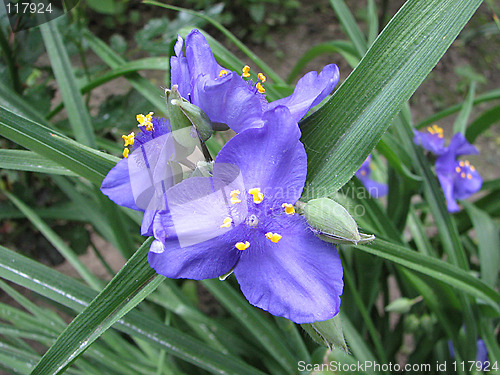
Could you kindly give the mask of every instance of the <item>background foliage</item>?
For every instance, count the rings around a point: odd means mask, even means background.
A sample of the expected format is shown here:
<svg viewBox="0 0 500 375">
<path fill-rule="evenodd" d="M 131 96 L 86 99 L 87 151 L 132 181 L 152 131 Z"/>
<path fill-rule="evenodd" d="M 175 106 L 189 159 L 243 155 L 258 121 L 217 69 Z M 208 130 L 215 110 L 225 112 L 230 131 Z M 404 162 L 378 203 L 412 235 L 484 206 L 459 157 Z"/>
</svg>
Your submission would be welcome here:
<svg viewBox="0 0 500 375">
<path fill-rule="evenodd" d="M 8 372 L 43 374 L 53 373 L 126 374 L 195 374 L 206 373 L 247 374 L 298 374 L 298 361 L 321 364 L 329 361 L 427 364 L 448 361 L 448 373 L 452 373 L 449 343 L 453 344 L 457 361 L 475 361 L 477 338 L 485 341 L 491 362 L 499 361 L 499 251 L 500 179 L 487 177 L 478 200 L 466 202 L 460 214 L 448 215 L 431 163 L 412 140 L 412 130 L 439 121 L 464 129 L 471 142 L 492 131 L 500 118 L 500 89 L 483 90 L 486 75 L 467 68 L 458 71 L 457 91 L 433 100 L 439 109 L 415 122 L 410 99 L 479 7 L 480 0 L 409 0 L 389 22 L 389 1 L 366 1 L 355 15 L 342 0 L 315 5 L 314 12 L 331 14 L 330 23 L 342 27 L 343 39 L 308 41 L 307 49 L 292 65 L 288 78 L 273 69 L 245 45 L 253 43 L 257 51 L 280 46 L 269 34 L 283 23 L 300 23 L 297 1 L 235 2 L 190 1 L 168 5 L 147 0 L 143 5 L 121 0 L 102 0 L 83 3 L 68 15 L 34 29 L 13 34 L 4 16 L 0 27 L 0 144 L 1 189 L 0 264 L 2 298 L 0 302 L 0 367 Z M 145 261 L 150 240 L 139 237 L 140 216 L 113 204 L 99 190 L 100 182 L 121 154 L 121 134 L 129 134 L 136 113 L 163 112 L 162 87 L 169 87 L 169 60 L 176 34 L 186 35 L 192 27 L 204 28 L 216 57 L 227 67 L 238 71 L 246 62 L 261 69 L 271 80 L 265 85 L 271 101 L 288 94 L 305 67 L 328 56 L 347 70 L 355 68 L 323 107 L 301 122 L 309 163 L 308 183 L 303 200 L 318 196 L 334 196 L 351 210 L 363 232 L 378 236 L 371 245 L 339 246 L 346 276 L 340 319 L 349 351 L 319 345 L 300 327 L 250 306 L 241 294 L 235 280 L 169 280 L 154 274 Z M 371 199 L 353 175 L 373 148 L 379 178 L 389 183 L 388 200 Z M 498 38 L 499 28 L 489 19 L 459 35 L 458 44 L 477 38 Z M 228 134 L 217 134 L 210 142 L 211 151 L 219 148 Z M 478 369 L 458 366 L 458 374 L 478 373 Z M 496 9 L 482 5 L 482 14 L 492 15 Z M 363 374 L 390 373 L 370 368 Z M 105 95 L 107 85 L 116 82 L 110 95 Z M 62 260 L 72 276 L 61 273 Z"/>
</svg>

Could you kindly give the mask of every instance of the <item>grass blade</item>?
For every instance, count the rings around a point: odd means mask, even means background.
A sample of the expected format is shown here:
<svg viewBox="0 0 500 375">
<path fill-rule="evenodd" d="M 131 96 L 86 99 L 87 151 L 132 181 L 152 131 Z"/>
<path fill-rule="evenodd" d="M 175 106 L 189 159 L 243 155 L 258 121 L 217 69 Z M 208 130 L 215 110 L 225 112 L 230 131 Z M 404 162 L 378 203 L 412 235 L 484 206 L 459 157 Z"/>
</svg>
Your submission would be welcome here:
<svg viewBox="0 0 500 375">
<path fill-rule="evenodd" d="M 308 152 L 308 183 L 304 196 L 307 200 L 318 195 L 319 191 L 333 193 L 346 183 L 354 174 L 380 139 L 394 117 L 445 52 L 480 4 L 482 0 L 432 0 L 426 1 L 408 0 L 379 36 L 357 67 L 324 106 L 301 122 L 303 133 L 302 139 Z M 358 150 L 354 156 L 351 150 Z"/>
<path fill-rule="evenodd" d="M 57 27 L 57 19 L 40 25 L 41 32 L 56 80 L 61 91 L 61 95 L 67 111 L 69 121 L 77 140 L 81 143 L 94 148 L 96 145 L 90 115 L 81 96 L 71 64 L 61 36 Z"/>
</svg>

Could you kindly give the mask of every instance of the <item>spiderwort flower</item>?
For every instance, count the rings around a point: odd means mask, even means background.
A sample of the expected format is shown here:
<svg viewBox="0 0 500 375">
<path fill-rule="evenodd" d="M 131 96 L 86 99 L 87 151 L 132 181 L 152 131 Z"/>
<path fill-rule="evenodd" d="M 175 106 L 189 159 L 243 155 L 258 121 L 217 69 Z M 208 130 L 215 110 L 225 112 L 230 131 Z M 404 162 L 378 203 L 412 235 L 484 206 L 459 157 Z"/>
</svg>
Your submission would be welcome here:
<svg viewBox="0 0 500 375">
<path fill-rule="evenodd" d="M 262 127 L 246 129 L 233 137 L 219 153 L 215 161 L 212 177 L 192 177 L 170 188 L 165 195 L 169 210 L 159 211 L 154 219 L 153 230 L 155 238 L 148 256 L 149 263 L 158 273 L 170 278 L 206 279 L 221 276 L 233 270 L 243 293 L 250 303 L 275 315 L 287 318 L 297 323 L 308 323 L 329 319 L 338 313 L 343 285 L 341 263 L 334 245 L 318 239 L 309 228 L 305 219 L 296 213 L 293 206 L 302 194 L 307 172 L 307 159 L 304 147 L 300 141 L 300 131 L 288 108 L 280 106 L 264 114 Z"/>
<path fill-rule="evenodd" d="M 137 115 L 140 131 L 137 135 L 133 132 L 123 136 L 125 148 L 123 154 L 124 158 L 113 167 L 103 181 L 101 187 L 101 191 L 117 204 L 132 209 L 145 212 L 141 229 L 142 235 L 152 235 L 152 221 L 156 212 L 164 207 L 163 198 L 163 193 L 171 186 L 182 179 L 182 171 L 178 161 L 184 160 L 188 153 L 185 148 L 176 142 L 172 134 L 169 121 L 166 119 L 153 117 L 153 112 L 146 115 Z M 189 129 L 181 129 L 176 132 L 189 132 Z M 127 147 L 133 147 L 132 153 Z"/>
<path fill-rule="evenodd" d="M 430 151 L 435 154 L 438 155 L 442 154 L 446 149 L 444 145 L 445 143 L 443 129 L 437 125 L 433 125 L 426 128 L 426 131 L 420 132 L 414 129 L 414 143 L 421 146 L 428 151 Z"/>
<path fill-rule="evenodd" d="M 444 141 L 441 128 L 435 126 L 431 129 L 434 133 L 427 135 L 419 132 L 415 132 L 414 142 L 421 145 L 426 149 L 435 153 L 438 157 L 435 164 L 437 176 L 444 193 L 449 212 L 458 212 L 460 209 L 456 201 L 465 199 L 480 190 L 483 180 L 475 168 L 468 160 L 456 160 L 459 156 L 467 154 L 479 154 L 477 148 L 469 143 L 462 133 L 457 133 L 453 136 L 448 147 L 444 147 Z"/>
<path fill-rule="evenodd" d="M 178 85 L 181 95 L 185 98 L 189 98 L 193 104 L 198 106 L 206 113 L 213 123 L 220 123 L 225 124 L 235 131 L 239 132 L 249 127 L 255 127 L 262 126 L 262 116 L 266 111 L 271 110 L 279 106 L 286 106 L 290 111 L 294 120 L 298 122 L 312 107 L 320 103 L 333 90 L 339 79 L 338 67 L 334 64 L 326 65 L 319 74 L 313 71 L 306 74 L 299 80 L 292 95 L 269 104 L 265 98 L 265 83 L 267 79 L 261 72 L 257 76 L 257 82 L 245 80 L 250 76 L 250 66 L 244 66 L 241 73 L 228 70 L 217 63 L 205 38 L 196 28 L 187 35 L 185 43 L 185 57 L 183 53 L 183 39 L 178 35 L 174 49 L 175 55 L 171 59 L 171 82 Z"/>
<path fill-rule="evenodd" d="M 378 198 L 386 195 L 388 191 L 388 186 L 384 184 L 378 182 L 370 178 L 372 170 L 372 158 L 370 154 L 356 173 L 356 177 L 361 181 L 371 196 L 375 198 Z"/>
</svg>

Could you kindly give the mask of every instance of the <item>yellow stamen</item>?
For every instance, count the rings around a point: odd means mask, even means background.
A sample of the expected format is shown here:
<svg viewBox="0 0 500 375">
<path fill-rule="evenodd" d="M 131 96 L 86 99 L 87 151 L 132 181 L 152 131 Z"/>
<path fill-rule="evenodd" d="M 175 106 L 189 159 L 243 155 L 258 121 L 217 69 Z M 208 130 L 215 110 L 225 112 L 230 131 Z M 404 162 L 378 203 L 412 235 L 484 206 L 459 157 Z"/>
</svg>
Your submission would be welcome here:
<svg viewBox="0 0 500 375">
<path fill-rule="evenodd" d="M 265 94 L 265 89 L 261 84 L 259 81 L 256 85 L 256 87 L 259 93 L 263 94 L 264 92 Z"/>
<path fill-rule="evenodd" d="M 467 177 L 466 176 L 466 175 L 463 171 L 461 174 L 462 179 L 463 178 Z"/>
<path fill-rule="evenodd" d="M 266 82 L 267 79 L 265 75 L 261 73 L 258 73 L 258 80 L 262 81 L 262 83 Z"/>
<path fill-rule="evenodd" d="M 219 74 L 219 77 L 226 76 L 228 74 L 227 70 L 221 70 Z"/>
<path fill-rule="evenodd" d="M 253 195 L 253 197 L 254 203 L 258 204 L 262 202 L 264 197 L 262 193 L 260 192 L 260 188 L 253 188 L 249 190 L 249 194 Z"/>
<path fill-rule="evenodd" d="M 470 168 L 470 170 L 474 172 L 476 170 L 474 166 L 471 165 Z"/>
<path fill-rule="evenodd" d="M 280 234 L 276 233 L 269 232 L 265 234 L 266 238 L 267 238 L 274 243 L 276 243 L 280 241 L 282 237 Z"/>
<path fill-rule="evenodd" d="M 128 148 L 124 148 L 123 153 L 124 154 L 122 154 L 124 158 L 128 158 L 129 154 L 129 150 Z"/>
<path fill-rule="evenodd" d="M 432 134 L 434 134 L 435 133 L 433 129 L 434 128 L 428 127 L 427 128 L 428 132 Z"/>
<path fill-rule="evenodd" d="M 242 69 L 243 72 L 242 76 L 245 77 L 245 78 L 250 76 L 249 71 L 250 71 L 250 67 L 247 65 L 245 65 Z"/>
<path fill-rule="evenodd" d="M 362 176 L 366 176 L 367 173 L 366 170 L 363 170 L 360 172 Z"/>
<path fill-rule="evenodd" d="M 465 166 L 465 163 L 462 161 L 460 161 L 459 164 L 462 168 L 463 167 Z"/>
<path fill-rule="evenodd" d="M 226 217 L 223 222 L 223 224 L 219 227 L 222 228 L 227 228 L 231 227 L 231 224 L 233 220 L 229 217 Z"/>
<path fill-rule="evenodd" d="M 245 243 L 241 242 L 236 243 L 235 246 L 238 250 L 242 251 L 246 249 L 250 246 L 250 244 L 247 240 Z"/>
<path fill-rule="evenodd" d="M 470 162 L 467 160 L 464 162 L 466 167 L 467 165 L 469 167 L 470 166 Z"/>
<path fill-rule="evenodd" d="M 461 171 L 461 168 L 457 166 L 455 169 L 457 174 L 458 173 Z"/>
<path fill-rule="evenodd" d="M 471 174 L 467 174 L 467 179 L 470 179 L 468 180 L 472 179 L 472 175 Z"/>
<path fill-rule="evenodd" d="M 238 190 L 232 190 L 230 194 L 231 198 L 231 202 L 232 204 L 241 203 L 241 201 L 238 197 L 238 196 L 240 193 L 240 191 Z"/>
<path fill-rule="evenodd" d="M 283 203 L 282 206 L 285 210 L 285 213 L 291 215 L 293 215 L 295 212 L 295 210 L 292 204 L 287 203 Z"/>
<path fill-rule="evenodd" d="M 138 114 L 136 117 L 137 121 L 139 122 L 139 126 L 145 126 L 147 131 L 152 131 L 154 130 L 153 125 L 151 121 L 152 121 L 153 112 L 150 112 L 146 115 Z"/>
<path fill-rule="evenodd" d="M 122 139 L 124 139 L 124 145 L 125 147 L 129 145 L 133 145 L 134 144 L 134 140 L 135 134 L 134 132 L 129 133 L 131 134 L 126 135 L 122 135 Z"/>
</svg>

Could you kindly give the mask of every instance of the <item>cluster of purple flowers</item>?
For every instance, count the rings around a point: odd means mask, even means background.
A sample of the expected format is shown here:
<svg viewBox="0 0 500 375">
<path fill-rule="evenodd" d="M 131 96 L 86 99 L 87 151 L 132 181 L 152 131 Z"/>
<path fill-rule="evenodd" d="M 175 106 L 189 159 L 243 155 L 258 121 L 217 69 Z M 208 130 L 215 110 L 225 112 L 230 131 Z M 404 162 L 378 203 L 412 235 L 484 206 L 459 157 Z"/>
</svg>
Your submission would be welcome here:
<svg viewBox="0 0 500 375">
<path fill-rule="evenodd" d="M 221 150 L 207 173 L 183 179 L 182 165 L 188 165 L 191 151 L 177 142 L 169 120 L 156 118 L 151 114 L 137 116 L 142 132 L 124 136 L 125 146 L 133 146 L 132 152 L 124 151 L 124 158 L 111 170 L 102 183 L 101 190 L 117 204 L 144 212 L 141 234 L 155 237 L 148 258 L 151 266 L 160 274 L 170 278 L 204 279 L 218 277 L 233 271 L 243 293 L 250 303 L 275 315 L 285 317 L 297 323 L 310 323 L 331 318 L 338 313 L 343 286 L 343 271 L 335 246 L 316 238 L 303 217 L 296 212 L 294 206 L 302 194 L 307 172 L 307 155 L 300 140 L 301 133 L 297 122 L 314 106 L 320 103 L 333 89 L 339 78 L 337 65 L 328 65 L 319 73 L 309 72 L 299 80 L 291 96 L 269 103 L 265 96 L 266 77 L 259 72 L 256 82 L 251 81 L 248 65 L 239 73 L 226 69 L 217 63 L 207 42 L 199 31 L 193 30 L 184 41 L 179 36 L 171 60 L 171 88 L 178 90 L 181 96 L 200 108 L 212 122 L 225 124 L 237 133 Z M 188 130 L 188 135 L 195 136 L 197 130 Z"/>
<path fill-rule="evenodd" d="M 443 134 L 443 129 L 436 125 L 429 127 L 423 132 L 414 131 L 414 142 L 437 156 L 435 166 L 438 179 L 443 190 L 449 212 L 458 212 L 460 208 L 456 201 L 465 199 L 480 190 L 482 183 L 482 178 L 473 165 L 467 160 L 458 160 L 458 156 L 470 154 L 478 154 L 479 152 L 476 147 L 470 144 L 462 133 L 456 133 L 452 138 L 447 148 L 445 146 L 445 140 Z"/>
</svg>

